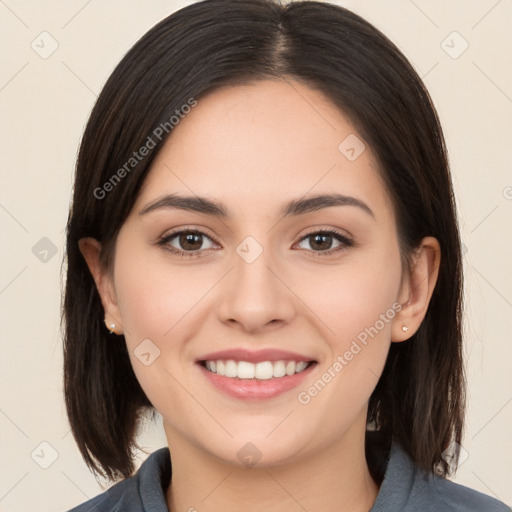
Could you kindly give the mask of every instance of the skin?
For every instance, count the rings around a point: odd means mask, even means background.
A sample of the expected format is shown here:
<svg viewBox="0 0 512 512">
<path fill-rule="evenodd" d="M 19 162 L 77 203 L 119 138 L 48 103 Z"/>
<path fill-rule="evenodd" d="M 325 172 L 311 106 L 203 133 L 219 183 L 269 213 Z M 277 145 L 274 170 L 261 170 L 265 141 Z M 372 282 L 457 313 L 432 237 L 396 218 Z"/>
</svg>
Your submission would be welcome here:
<svg viewBox="0 0 512 512">
<path fill-rule="evenodd" d="M 364 453 L 365 422 L 369 397 L 378 381 L 391 343 L 410 339 L 423 320 L 437 279 L 440 257 L 438 240 L 427 236 L 415 254 L 413 270 L 402 269 L 393 207 L 378 171 L 378 163 L 368 146 L 355 161 L 350 161 L 337 148 L 350 133 L 360 137 L 345 116 L 321 94 L 297 82 L 267 80 L 256 84 L 219 89 L 201 98 L 190 114 L 176 127 L 153 164 L 132 211 L 119 233 L 112 276 L 98 264 L 101 245 L 92 238 L 81 239 L 80 246 L 101 295 L 107 324 L 116 323 L 116 334 L 124 334 L 134 371 L 144 391 L 163 418 L 165 432 L 172 456 L 173 478 L 166 495 L 170 511 L 200 510 L 293 511 L 369 511 L 380 489 L 370 476 Z M 211 385 L 193 361 L 202 354 L 233 347 L 286 349 L 310 356 L 319 363 L 302 385 L 277 397 L 259 402 L 249 402 L 225 395 Z M 324 388 L 304 406 L 297 399 L 298 392 L 306 390 L 344 353 L 365 327 L 372 326 L 394 303 L 404 306 Z M 145 206 L 168 193 L 204 196 L 224 204 L 233 217 L 226 219 L 169 208 L 138 215 Z M 375 217 L 355 206 L 336 206 L 280 220 L 280 207 L 289 200 L 334 191 L 360 199 L 370 207 Z M 187 258 L 172 254 L 154 243 L 174 228 L 195 228 L 207 233 L 197 244 L 201 257 Z M 334 238 L 317 247 L 310 234 L 334 228 L 358 244 L 324 256 L 320 254 L 343 245 Z M 146 367 L 133 352 L 146 337 L 160 349 L 160 356 Z M 235 250 L 248 235 L 255 239 L 264 252 L 249 264 Z M 262 455 L 256 466 L 246 467 L 236 455 L 250 441 Z M 184 251 L 178 236 L 167 244 Z"/>
</svg>

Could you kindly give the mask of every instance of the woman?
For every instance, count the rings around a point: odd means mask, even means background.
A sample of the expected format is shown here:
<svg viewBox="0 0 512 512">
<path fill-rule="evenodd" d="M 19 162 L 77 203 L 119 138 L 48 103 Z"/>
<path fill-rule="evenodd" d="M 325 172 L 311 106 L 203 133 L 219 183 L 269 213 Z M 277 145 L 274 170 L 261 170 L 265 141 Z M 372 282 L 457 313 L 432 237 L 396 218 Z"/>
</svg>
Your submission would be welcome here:
<svg viewBox="0 0 512 512">
<path fill-rule="evenodd" d="M 367 22 L 343 8 L 325 3 L 209 0 L 182 9 L 155 26 L 128 52 L 107 82 L 93 110 L 81 143 L 67 234 L 68 267 L 64 306 L 65 334 L 65 395 L 69 419 L 77 445 L 90 469 L 112 480 L 125 479 L 75 510 L 171 511 L 288 510 L 406 511 L 429 510 L 509 510 L 499 501 L 444 479 L 456 463 L 464 424 L 464 377 L 461 342 L 462 285 L 460 243 L 452 188 L 441 127 L 427 91 L 406 59 L 390 41 Z M 144 412 L 161 413 L 168 445 L 151 455 L 134 476 L 133 453 L 137 428 Z"/>
</svg>

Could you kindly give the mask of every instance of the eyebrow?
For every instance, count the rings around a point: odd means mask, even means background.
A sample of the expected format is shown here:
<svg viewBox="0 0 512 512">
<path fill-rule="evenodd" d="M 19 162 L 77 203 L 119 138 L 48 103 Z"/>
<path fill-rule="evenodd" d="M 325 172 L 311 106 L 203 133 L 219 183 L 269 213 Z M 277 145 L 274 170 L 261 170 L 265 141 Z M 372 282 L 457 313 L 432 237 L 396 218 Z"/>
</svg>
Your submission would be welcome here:
<svg viewBox="0 0 512 512">
<path fill-rule="evenodd" d="M 227 219 L 232 216 L 223 204 L 211 199 L 205 197 L 193 196 L 187 196 L 175 194 L 168 194 L 146 205 L 139 213 L 139 215 L 145 215 L 156 210 L 163 209 L 178 209 L 195 212 L 220 218 Z M 301 215 L 319 210 L 324 208 L 338 206 L 353 206 L 361 209 L 375 219 L 375 215 L 368 205 L 361 200 L 353 197 L 339 194 L 321 194 L 305 198 L 295 199 L 290 201 L 283 206 L 281 210 L 281 218 Z"/>
</svg>

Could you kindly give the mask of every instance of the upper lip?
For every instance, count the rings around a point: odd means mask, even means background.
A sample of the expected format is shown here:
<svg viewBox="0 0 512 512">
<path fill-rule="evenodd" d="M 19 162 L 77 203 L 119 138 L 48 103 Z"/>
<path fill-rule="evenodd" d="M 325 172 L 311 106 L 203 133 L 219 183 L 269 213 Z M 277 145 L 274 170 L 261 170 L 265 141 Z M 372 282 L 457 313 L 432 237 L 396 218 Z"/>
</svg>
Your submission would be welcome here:
<svg viewBox="0 0 512 512">
<path fill-rule="evenodd" d="M 225 360 L 245 361 L 253 363 L 257 363 L 267 361 L 271 361 L 273 362 L 282 360 L 305 361 L 315 361 L 314 359 L 308 356 L 289 351 L 269 348 L 256 351 L 254 351 L 242 348 L 233 348 L 235 349 L 230 349 L 213 352 L 204 355 L 196 359 L 196 362 L 208 361 Z"/>
</svg>

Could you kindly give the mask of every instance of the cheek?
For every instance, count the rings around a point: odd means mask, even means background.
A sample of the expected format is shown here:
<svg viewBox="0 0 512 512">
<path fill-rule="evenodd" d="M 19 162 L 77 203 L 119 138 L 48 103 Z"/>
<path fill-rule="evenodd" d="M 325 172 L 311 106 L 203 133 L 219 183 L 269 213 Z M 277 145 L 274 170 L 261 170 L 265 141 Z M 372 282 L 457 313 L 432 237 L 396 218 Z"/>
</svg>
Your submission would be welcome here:
<svg viewBox="0 0 512 512">
<path fill-rule="evenodd" d="M 306 305 L 315 313 L 326 328 L 326 335 L 333 340 L 333 349 L 342 350 L 348 342 L 362 333 L 362 339 L 367 329 L 375 325 L 384 336 L 389 335 L 391 326 L 388 320 L 394 318 L 396 312 L 393 308 L 397 297 L 401 274 L 401 267 L 398 249 L 392 247 L 383 250 L 363 251 L 353 254 L 339 265 L 313 269 L 310 274 L 303 272 L 296 288 L 299 296 L 304 297 Z"/>
<path fill-rule="evenodd" d="M 147 248 L 136 249 L 132 243 L 129 251 L 119 242 L 115 268 L 116 293 L 128 351 L 132 366 L 139 383 L 152 403 L 158 408 L 161 404 L 178 403 L 180 399 L 186 400 L 186 396 L 181 397 L 180 387 L 172 376 L 180 377 L 180 367 L 189 364 L 190 356 L 187 341 L 200 335 L 201 323 L 196 316 L 201 313 L 201 300 L 215 284 L 215 276 L 209 276 L 200 271 L 185 271 L 176 265 L 172 266 L 165 263 L 165 257 L 153 249 L 149 255 Z"/>
<path fill-rule="evenodd" d="M 215 282 L 214 277 L 200 270 L 190 271 L 175 265 L 166 264 L 165 255 L 159 254 L 159 250 L 152 249 L 149 257 L 146 249 L 123 251 L 120 246 L 115 269 L 116 293 L 127 341 L 132 345 L 145 338 L 153 338 L 162 342 L 173 337 L 185 324 L 189 324 L 194 314 L 194 308 Z"/>
<path fill-rule="evenodd" d="M 191 400 L 178 383 L 183 379 L 180 370 L 180 360 L 188 355 L 183 350 L 188 340 L 198 335 L 201 323 L 193 320 L 198 311 L 197 304 L 212 284 L 196 273 L 180 271 L 179 267 L 166 265 L 156 251 L 149 255 L 144 247 L 138 250 L 131 245 L 129 252 L 119 243 L 115 267 L 116 294 L 124 330 L 124 334 L 131 363 L 138 381 L 152 404 L 160 411 L 165 413 L 169 408 L 183 410 Z"/>
<path fill-rule="evenodd" d="M 322 361 L 317 378 L 310 386 L 298 390 L 297 399 L 303 413 L 320 421 L 327 438 L 348 427 L 366 405 L 381 375 L 391 343 L 391 325 L 400 306 L 396 302 L 401 273 L 401 267 L 398 251 L 390 250 L 370 258 L 363 256 L 354 263 L 338 269 L 334 278 L 332 274 L 325 279 L 324 293 L 317 292 L 309 296 L 308 306 L 315 311 L 321 311 L 321 319 L 325 336 L 329 346 L 326 359 Z"/>
</svg>

